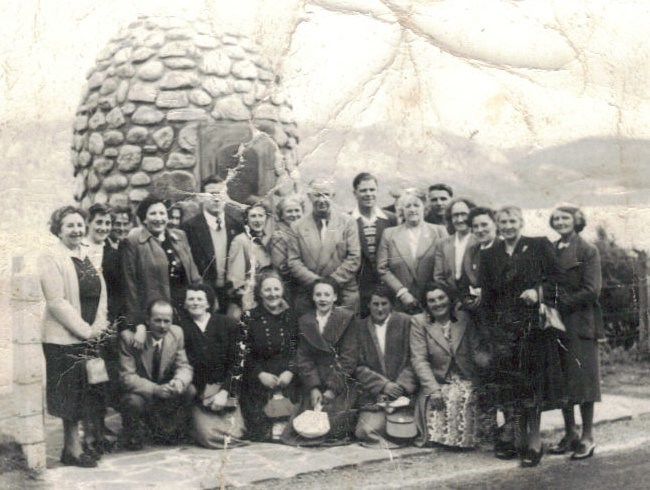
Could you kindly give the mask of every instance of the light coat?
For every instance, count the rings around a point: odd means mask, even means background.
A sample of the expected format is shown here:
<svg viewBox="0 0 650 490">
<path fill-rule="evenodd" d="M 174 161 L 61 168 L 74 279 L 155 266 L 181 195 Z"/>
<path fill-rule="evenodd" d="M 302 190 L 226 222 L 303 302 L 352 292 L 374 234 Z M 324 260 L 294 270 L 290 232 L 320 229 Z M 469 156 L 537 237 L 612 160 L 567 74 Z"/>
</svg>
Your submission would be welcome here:
<svg viewBox="0 0 650 490">
<path fill-rule="evenodd" d="M 456 281 L 455 242 L 456 237 L 455 234 L 438 241 L 435 251 L 435 259 L 433 279 L 437 282 L 444 284 L 454 291 L 458 291 L 460 280 Z M 468 274 L 472 274 L 471 270 L 465 270 L 472 265 L 467 260 L 468 253 L 472 247 L 477 246 L 477 241 L 473 234 L 470 234 L 461 265 L 461 279 L 463 273 Z"/>
</svg>

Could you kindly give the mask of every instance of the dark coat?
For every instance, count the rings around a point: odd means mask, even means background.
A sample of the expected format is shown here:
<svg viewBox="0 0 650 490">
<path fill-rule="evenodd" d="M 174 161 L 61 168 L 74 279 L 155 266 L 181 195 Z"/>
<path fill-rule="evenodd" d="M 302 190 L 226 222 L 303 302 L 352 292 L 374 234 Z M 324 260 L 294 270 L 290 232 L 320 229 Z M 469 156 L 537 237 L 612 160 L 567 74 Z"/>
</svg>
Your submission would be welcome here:
<svg viewBox="0 0 650 490">
<path fill-rule="evenodd" d="M 106 284 L 107 292 L 107 302 L 108 312 L 107 316 L 109 321 L 113 322 L 124 314 L 125 307 L 124 292 L 124 284 L 121 260 L 121 249 L 114 249 L 108 240 L 106 240 L 103 248 L 102 267 L 102 273 Z"/>
<path fill-rule="evenodd" d="M 389 381 L 397 383 L 404 388 L 408 395 L 415 391 L 417 383 L 410 361 L 409 341 L 411 316 L 397 312 L 393 312 L 388 322 L 386 329 L 385 354 L 382 355 L 376 338 L 374 326 L 370 317 L 357 321 L 358 341 L 358 362 L 355 375 L 363 390 L 359 400 L 359 406 L 376 403 L 384 387 Z"/>
<path fill-rule="evenodd" d="M 438 241 L 436 245 L 434 260 L 435 260 L 433 277 L 434 281 L 447 285 L 453 291 L 458 291 L 459 285 L 456 280 L 455 247 L 455 233 L 443 239 Z M 467 259 L 468 253 L 472 247 L 478 246 L 476 239 L 472 233 L 469 237 L 461 265 L 461 278 L 463 274 L 471 274 L 472 270 L 466 271 L 466 267 L 471 266 Z"/>
</svg>

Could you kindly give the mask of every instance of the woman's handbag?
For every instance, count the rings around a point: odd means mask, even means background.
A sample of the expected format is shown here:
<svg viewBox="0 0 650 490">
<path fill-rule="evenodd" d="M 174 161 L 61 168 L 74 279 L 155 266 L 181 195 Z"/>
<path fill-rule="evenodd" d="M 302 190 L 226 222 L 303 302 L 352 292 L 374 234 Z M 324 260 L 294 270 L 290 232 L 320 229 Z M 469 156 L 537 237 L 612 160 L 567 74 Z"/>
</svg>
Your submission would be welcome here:
<svg viewBox="0 0 650 490">
<path fill-rule="evenodd" d="M 566 332 L 566 328 L 556 307 L 543 303 L 544 299 L 544 294 L 543 287 L 539 285 L 538 290 L 539 312 L 539 325 L 542 330 L 553 328 L 562 332 Z M 556 287 L 556 298 L 558 294 L 557 287 Z"/>
<path fill-rule="evenodd" d="M 328 414 L 322 411 L 321 405 L 319 404 L 312 410 L 307 410 L 296 417 L 293 421 L 293 428 L 299 435 L 307 439 L 312 439 L 324 436 L 330 431 L 330 426 Z"/>
<path fill-rule="evenodd" d="M 87 380 L 90 385 L 94 385 L 102 383 L 109 381 L 108 373 L 104 359 L 100 357 L 97 357 L 86 360 L 85 365 L 86 372 L 87 376 Z"/>
<path fill-rule="evenodd" d="M 266 416 L 271 419 L 278 419 L 287 418 L 291 416 L 293 412 L 294 406 L 289 399 L 284 396 L 281 392 L 276 392 L 266 404 L 263 409 Z"/>
<path fill-rule="evenodd" d="M 395 412 L 386 414 L 386 432 L 388 436 L 398 439 L 411 439 L 417 436 L 418 431 L 415 423 L 415 419 L 413 409 L 408 407 L 397 409 Z"/>
</svg>

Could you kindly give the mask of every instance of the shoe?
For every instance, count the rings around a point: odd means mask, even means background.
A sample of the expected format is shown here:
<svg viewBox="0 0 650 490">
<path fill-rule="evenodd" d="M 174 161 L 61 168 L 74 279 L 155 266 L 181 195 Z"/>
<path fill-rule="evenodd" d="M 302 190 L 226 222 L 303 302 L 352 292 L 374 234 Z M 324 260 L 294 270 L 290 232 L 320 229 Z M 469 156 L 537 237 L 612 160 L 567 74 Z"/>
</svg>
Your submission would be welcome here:
<svg viewBox="0 0 650 490">
<path fill-rule="evenodd" d="M 521 457 L 521 467 L 533 467 L 537 466 L 540 462 L 544 453 L 544 447 L 542 446 L 539 451 L 534 450 L 529 448 L 524 450 Z"/>
<path fill-rule="evenodd" d="M 593 442 L 588 446 L 584 443 L 580 442 L 576 450 L 572 454 L 570 459 L 575 460 L 581 460 L 589 458 L 593 456 L 596 446 Z"/>
<path fill-rule="evenodd" d="M 495 443 L 495 457 L 499 459 L 506 460 L 516 459 L 519 454 L 514 444 L 514 442 L 510 441 L 502 441 L 500 440 Z"/>
<path fill-rule="evenodd" d="M 63 450 L 60 460 L 63 465 L 68 466 L 75 466 L 85 468 L 92 468 L 97 466 L 97 461 L 87 453 L 81 453 L 78 458 L 74 456 L 67 451 Z"/>
<path fill-rule="evenodd" d="M 83 453 L 86 454 L 91 457 L 96 461 L 99 461 L 101 458 L 101 454 L 96 448 L 94 443 L 83 443 L 82 447 L 83 449 Z"/>
<path fill-rule="evenodd" d="M 126 437 L 121 443 L 121 448 L 131 451 L 138 451 L 143 449 L 143 443 L 141 439 L 136 437 Z"/>
<path fill-rule="evenodd" d="M 555 455 L 560 455 L 564 454 L 569 451 L 575 452 L 578 448 L 580 443 L 579 437 L 575 434 L 571 436 L 565 436 L 561 439 L 559 443 L 549 448 L 548 453 Z"/>
</svg>

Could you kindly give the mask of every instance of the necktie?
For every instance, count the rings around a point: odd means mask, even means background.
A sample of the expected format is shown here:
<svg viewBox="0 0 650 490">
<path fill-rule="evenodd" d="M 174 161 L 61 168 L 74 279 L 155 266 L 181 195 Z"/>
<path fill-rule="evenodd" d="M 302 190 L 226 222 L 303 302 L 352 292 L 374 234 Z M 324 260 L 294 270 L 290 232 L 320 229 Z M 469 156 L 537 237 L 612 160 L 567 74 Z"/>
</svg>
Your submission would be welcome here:
<svg viewBox="0 0 650 490">
<path fill-rule="evenodd" d="M 157 343 L 154 348 L 153 358 L 152 365 L 152 376 L 154 381 L 158 381 L 160 369 L 161 361 L 161 343 Z"/>
<path fill-rule="evenodd" d="M 216 216 L 216 230 L 219 231 L 221 230 L 222 226 L 222 221 L 220 216 Z"/>
<path fill-rule="evenodd" d="M 568 248 L 570 244 L 569 242 L 559 242 L 558 245 L 558 249 L 561 250 L 565 248 Z"/>
</svg>

